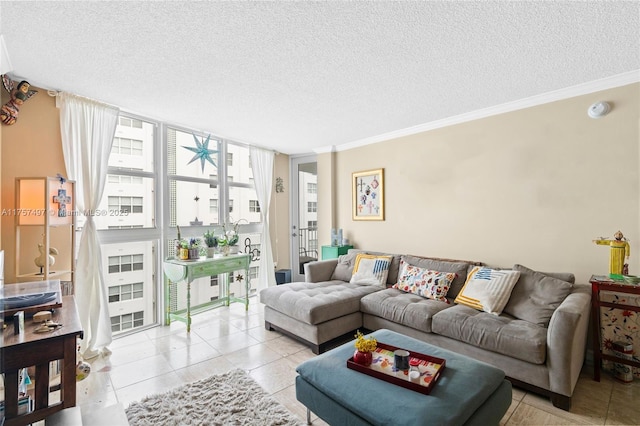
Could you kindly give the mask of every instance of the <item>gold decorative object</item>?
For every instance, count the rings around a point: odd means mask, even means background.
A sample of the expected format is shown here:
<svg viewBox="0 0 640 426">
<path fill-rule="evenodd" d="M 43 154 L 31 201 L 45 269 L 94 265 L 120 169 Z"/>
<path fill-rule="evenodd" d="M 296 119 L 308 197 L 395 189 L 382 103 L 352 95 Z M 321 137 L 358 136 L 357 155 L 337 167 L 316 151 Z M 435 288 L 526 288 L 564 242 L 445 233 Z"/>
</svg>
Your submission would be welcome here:
<svg viewBox="0 0 640 426">
<path fill-rule="evenodd" d="M 628 240 L 623 235 L 621 231 L 617 231 L 614 235 L 613 239 L 608 239 L 601 237 L 598 239 L 592 241 L 598 245 L 606 245 L 610 247 L 609 275 L 621 275 L 626 272 L 625 269 L 626 261 L 630 255 L 630 246 Z"/>
</svg>

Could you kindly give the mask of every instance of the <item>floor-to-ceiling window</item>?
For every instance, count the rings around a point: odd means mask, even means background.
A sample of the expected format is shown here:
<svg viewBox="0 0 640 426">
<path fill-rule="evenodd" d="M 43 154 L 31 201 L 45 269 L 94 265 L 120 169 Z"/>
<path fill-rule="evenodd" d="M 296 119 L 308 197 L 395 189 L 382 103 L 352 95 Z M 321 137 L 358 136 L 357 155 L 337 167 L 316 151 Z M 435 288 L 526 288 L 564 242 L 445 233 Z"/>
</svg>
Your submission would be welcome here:
<svg viewBox="0 0 640 426">
<path fill-rule="evenodd" d="M 152 121 L 122 112 L 109 158 L 109 168 L 103 197 L 99 210 L 93 213 L 103 246 L 103 275 L 107 288 L 112 331 L 115 335 L 160 323 L 164 287 L 161 266 L 163 257 L 174 256 L 178 227 L 182 238 L 202 238 L 205 231 L 213 231 L 216 236 L 237 223 L 240 236 L 236 250 L 253 254 L 249 277 L 241 277 L 242 271 L 232 275 L 230 293 L 239 296 L 244 295 L 244 280 L 250 280 L 250 292 L 254 293 L 257 280 L 261 230 L 260 209 L 255 190 L 248 147 L 207 134 Z M 214 300 L 221 296 L 217 277 L 202 278 L 192 285 L 191 301 L 192 305 Z M 177 294 L 172 297 L 176 304 L 173 309 L 185 308 L 184 295 Z M 78 228 L 82 227 L 83 221 L 79 219 Z"/>
<path fill-rule="evenodd" d="M 212 231 L 217 236 L 237 225 L 240 236 L 236 250 L 252 254 L 252 272 L 249 277 L 244 277 L 242 271 L 230 275 L 230 294 L 237 296 L 244 296 L 244 280 L 249 280 L 251 294 L 255 291 L 258 263 L 261 227 L 259 206 L 254 186 L 248 147 L 209 135 L 168 125 L 165 130 L 167 179 L 165 187 L 166 199 L 165 248 L 168 256 L 174 256 L 179 227 L 181 239 L 201 238 L 206 231 Z M 191 286 L 191 304 L 195 305 L 217 299 L 222 295 L 217 279 L 201 278 Z M 186 306 L 185 295 L 177 292 L 177 286 L 171 289 L 177 293 L 170 298 L 176 305 L 171 310 L 182 309 Z"/>
<path fill-rule="evenodd" d="M 159 282 L 157 278 L 158 260 L 158 249 L 160 230 L 157 225 L 157 197 L 161 182 L 158 178 L 159 153 L 159 124 L 149 120 L 121 113 L 109 158 L 109 167 L 103 196 L 98 211 L 93 212 L 103 245 L 102 252 L 103 278 L 107 287 L 112 333 L 117 334 L 156 324 L 159 317 Z"/>
</svg>

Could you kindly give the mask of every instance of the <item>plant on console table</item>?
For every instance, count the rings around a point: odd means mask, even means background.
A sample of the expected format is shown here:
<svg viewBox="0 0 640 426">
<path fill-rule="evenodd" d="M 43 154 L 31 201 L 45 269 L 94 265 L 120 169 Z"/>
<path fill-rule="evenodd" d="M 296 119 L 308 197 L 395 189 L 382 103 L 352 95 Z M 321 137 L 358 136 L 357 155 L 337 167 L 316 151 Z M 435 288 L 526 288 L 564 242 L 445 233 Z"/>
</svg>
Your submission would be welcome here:
<svg viewBox="0 0 640 426">
<path fill-rule="evenodd" d="M 372 352 L 377 348 L 377 341 L 374 337 L 366 338 L 364 336 L 360 331 L 357 331 L 356 338 L 354 345 L 356 348 L 353 358 L 354 362 L 366 366 L 370 366 L 372 362 L 373 358 Z"/>
<path fill-rule="evenodd" d="M 188 240 L 180 240 L 179 245 L 180 246 L 179 255 L 180 260 L 194 260 L 199 258 L 199 252 L 200 248 L 199 245 L 199 241 L 195 238 L 191 238 Z"/>
<path fill-rule="evenodd" d="M 217 248 L 219 243 L 217 238 L 212 231 L 207 230 L 204 234 L 203 237 L 204 242 L 207 247 L 207 258 L 213 258 L 214 256 L 215 249 Z"/>
<path fill-rule="evenodd" d="M 238 228 L 240 223 L 242 220 L 229 224 L 223 224 L 223 231 L 222 235 L 218 239 L 218 244 L 223 255 L 228 256 L 230 252 L 231 247 L 237 244 L 239 240 Z"/>
</svg>

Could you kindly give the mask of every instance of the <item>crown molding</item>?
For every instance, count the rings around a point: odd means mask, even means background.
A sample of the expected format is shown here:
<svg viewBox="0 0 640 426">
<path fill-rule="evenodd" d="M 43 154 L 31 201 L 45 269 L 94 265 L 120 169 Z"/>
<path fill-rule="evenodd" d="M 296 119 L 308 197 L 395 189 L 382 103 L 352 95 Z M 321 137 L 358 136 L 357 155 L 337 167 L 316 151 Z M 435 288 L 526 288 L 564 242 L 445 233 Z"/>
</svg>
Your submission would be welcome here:
<svg viewBox="0 0 640 426">
<path fill-rule="evenodd" d="M 462 123 L 535 106 L 601 91 L 634 83 L 640 82 L 640 69 L 585 83 L 502 104 L 438 120 L 350 142 L 336 146 L 322 147 L 315 149 L 315 153 L 323 153 L 347 150 L 389 140 Z"/>
<path fill-rule="evenodd" d="M 331 153 L 335 152 L 339 150 L 337 146 L 335 145 L 328 145 L 330 146 L 326 146 L 313 149 L 313 152 L 317 154 L 330 153 Z"/>
</svg>

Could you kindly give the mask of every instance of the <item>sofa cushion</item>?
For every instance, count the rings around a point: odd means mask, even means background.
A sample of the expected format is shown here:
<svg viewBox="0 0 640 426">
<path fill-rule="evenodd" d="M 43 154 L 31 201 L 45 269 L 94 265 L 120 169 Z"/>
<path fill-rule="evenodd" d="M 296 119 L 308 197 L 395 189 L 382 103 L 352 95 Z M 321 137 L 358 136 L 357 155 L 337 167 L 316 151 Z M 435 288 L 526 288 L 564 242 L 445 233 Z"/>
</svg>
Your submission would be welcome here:
<svg viewBox="0 0 640 426">
<path fill-rule="evenodd" d="M 509 300 L 504 309 L 504 312 L 517 318 L 537 324 L 544 327 L 548 326 L 551 317 L 556 308 L 560 305 L 572 290 L 573 285 L 569 283 L 540 272 L 535 271 L 521 265 L 515 264 L 513 269 L 521 273 L 519 280 L 514 287 Z"/>
<path fill-rule="evenodd" d="M 402 256 L 402 260 L 412 265 L 432 270 L 443 272 L 452 272 L 457 274 L 456 278 L 453 281 L 448 292 L 448 297 L 454 298 L 458 295 L 464 284 L 467 276 L 467 272 L 470 266 L 470 263 L 463 261 L 452 261 L 430 258 L 425 258 L 408 255 L 406 256 Z"/>
<path fill-rule="evenodd" d="M 353 270 L 357 253 L 355 252 L 351 252 L 344 255 L 338 256 L 338 262 L 331 276 L 331 280 L 339 280 L 349 282 L 353 274 Z"/>
<path fill-rule="evenodd" d="M 349 282 L 362 285 L 371 285 L 385 287 L 391 261 L 391 256 L 378 256 L 362 253 L 358 253 L 355 260 L 352 277 L 351 277 Z"/>
<path fill-rule="evenodd" d="M 469 274 L 462 290 L 455 300 L 456 303 L 466 305 L 470 307 L 497 315 L 501 313 L 508 301 L 511 293 L 520 275 L 520 271 L 506 270 L 498 270 L 485 267 L 475 266 Z"/>
<path fill-rule="evenodd" d="M 360 310 L 364 313 L 373 315 L 425 332 L 431 332 L 431 321 L 434 314 L 452 306 L 432 299 L 427 299 L 411 293 L 407 293 L 396 289 L 386 289 L 368 295 L 363 297 L 360 302 Z"/>
<path fill-rule="evenodd" d="M 437 334 L 473 345 L 477 347 L 502 354 L 536 364 L 544 364 L 546 357 L 546 343 L 547 329 L 526 321 L 518 320 L 506 315 L 499 316 L 484 312 L 462 305 L 456 305 L 435 314 L 432 320 L 432 331 Z"/>
<path fill-rule="evenodd" d="M 440 272 L 412 265 L 402 260 L 400 264 L 400 272 L 397 283 L 393 285 L 393 288 L 406 292 L 415 294 L 424 297 L 449 303 L 446 297 L 452 281 L 456 278 L 456 274 L 452 272 Z"/>
<path fill-rule="evenodd" d="M 353 274 L 353 269 L 355 264 L 355 260 L 358 253 L 364 253 L 374 255 L 381 255 L 392 256 L 391 264 L 389 268 L 389 272 L 387 278 L 387 284 L 395 284 L 397 281 L 399 269 L 400 257 L 402 256 L 387 253 L 367 251 L 356 249 L 350 249 L 346 255 L 339 256 L 337 265 L 331 277 L 331 280 L 339 280 L 349 282 Z"/>
<path fill-rule="evenodd" d="M 380 290 L 381 287 L 353 284 L 340 281 L 325 281 L 327 282 L 312 283 L 300 282 L 285 284 L 265 289 L 260 292 L 260 302 L 275 310 L 308 324 L 318 324 L 336 318 L 359 311 L 360 307 L 360 299 L 367 294 Z"/>
</svg>

